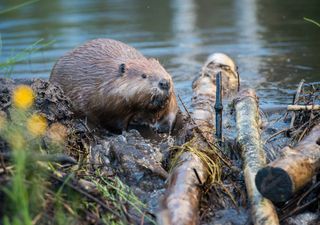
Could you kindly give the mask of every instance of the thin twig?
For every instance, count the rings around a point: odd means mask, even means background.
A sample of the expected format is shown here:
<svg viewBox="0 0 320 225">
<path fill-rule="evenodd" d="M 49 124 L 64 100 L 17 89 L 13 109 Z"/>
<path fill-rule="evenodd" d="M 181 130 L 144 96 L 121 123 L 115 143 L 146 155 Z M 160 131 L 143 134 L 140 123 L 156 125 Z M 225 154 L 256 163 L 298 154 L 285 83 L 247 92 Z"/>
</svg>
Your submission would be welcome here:
<svg viewBox="0 0 320 225">
<path fill-rule="evenodd" d="M 287 128 L 283 129 L 279 131 L 268 137 L 268 139 L 264 142 L 267 143 L 272 139 L 278 135 L 289 130 L 290 129 Z"/>
<path fill-rule="evenodd" d="M 300 204 L 304 198 L 310 194 L 311 192 L 319 187 L 320 187 L 320 182 L 319 182 L 315 184 L 304 193 L 301 197 L 297 203 L 297 205 L 301 205 Z"/>
<path fill-rule="evenodd" d="M 196 169 L 194 167 L 193 170 L 200 185 L 201 187 L 203 184 Z"/>
<path fill-rule="evenodd" d="M 8 174 L 7 173 L 6 166 L 5 165 L 4 158 L 0 153 L 0 158 L 1 166 L 3 169 L 4 173 Z"/>
<path fill-rule="evenodd" d="M 294 215 L 298 213 L 306 208 L 310 205 L 318 201 L 319 198 L 320 200 L 320 195 L 317 196 L 317 197 L 308 202 L 301 206 L 296 208 L 286 215 L 285 215 L 280 219 L 280 223 L 281 222 L 289 217 Z"/>
<path fill-rule="evenodd" d="M 141 219 L 140 225 L 144 225 L 144 220 L 146 212 L 143 212 Z"/>
<path fill-rule="evenodd" d="M 77 162 L 73 157 L 63 154 L 36 154 L 38 155 L 33 154 L 29 154 L 29 157 L 31 161 L 40 161 L 57 162 L 63 164 L 68 164 L 66 163 L 73 164 L 77 164 Z M 1 162 L 3 160 L 7 160 L 5 161 L 12 159 L 12 155 L 11 152 L 8 152 L 4 153 L 0 153 Z"/>
<path fill-rule="evenodd" d="M 96 202 L 98 204 L 103 208 L 110 213 L 111 213 L 119 219 L 121 220 L 121 216 L 115 211 L 113 210 L 107 205 L 99 199 L 95 197 L 89 193 L 72 184 L 68 182 L 64 183 L 66 182 L 65 181 L 65 180 L 59 177 L 54 175 L 55 174 L 51 174 L 51 177 L 56 180 L 62 183 L 63 183 L 74 190 L 86 197 L 92 201 Z"/>
<path fill-rule="evenodd" d="M 295 95 L 293 99 L 293 105 L 297 104 L 302 88 L 303 84 L 304 84 L 304 80 L 302 79 L 299 84 Z M 292 116 L 290 125 L 290 129 L 292 129 L 294 125 L 295 118 L 295 114 L 296 113 L 292 112 Z"/>
</svg>

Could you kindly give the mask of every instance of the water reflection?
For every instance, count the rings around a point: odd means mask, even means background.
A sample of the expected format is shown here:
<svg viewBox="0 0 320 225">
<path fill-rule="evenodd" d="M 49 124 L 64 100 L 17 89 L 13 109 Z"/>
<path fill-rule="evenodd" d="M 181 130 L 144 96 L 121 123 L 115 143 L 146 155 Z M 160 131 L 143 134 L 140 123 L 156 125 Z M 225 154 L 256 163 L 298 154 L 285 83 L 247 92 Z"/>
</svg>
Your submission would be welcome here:
<svg viewBox="0 0 320 225">
<path fill-rule="evenodd" d="M 199 38 L 197 33 L 196 16 L 196 5 L 194 0 L 175 0 L 171 2 L 171 8 L 174 12 L 172 21 L 172 25 L 173 41 L 178 44 L 182 51 L 180 51 L 179 56 L 172 59 L 171 64 L 175 64 L 176 71 L 182 71 L 185 73 L 182 75 L 174 77 L 176 82 L 176 89 L 178 90 L 178 94 L 182 95 L 191 96 L 190 80 L 192 80 L 195 74 L 187 72 L 192 68 L 198 68 L 199 64 L 195 57 L 194 51 L 197 47 L 199 43 Z M 187 102 L 188 105 L 191 98 L 190 97 Z M 186 68 L 186 64 L 188 65 Z M 179 73 L 182 74 L 182 72 Z"/>
<path fill-rule="evenodd" d="M 244 45 L 245 50 L 241 53 L 240 53 L 238 61 L 239 65 L 246 65 L 246 67 L 241 67 L 240 70 L 243 80 L 249 80 L 254 81 L 253 83 L 257 85 L 262 82 L 264 77 L 259 76 L 260 72 L 260 68 L 265 66 L 264 64 L 263 57 L 270 54 L 268 50 L 263 47 L 263 41 L 260 34 L 263 29 L 260 25 L 257 19 L 257 13 L 258 15 L 257 6 L 257 0 L 241 0 L 239 1 L 235 1 L 235 5 L 237 13 L 236 27 L 241 31 L 239 34 L 239 45 Z"/>
<path fill-rule="evenodd" d="M 54 61 L 68 50 L 89 39 L 100 37 L 107 37 L 121 40 L 136 47 L 146 55 L 158 58 L 172 75 L 175 81 L 177 90 L 186 102 L 189 102 L 191 90 L 190 86 L 193 76 L 197 74 L 206 57 L 213 52 L 224 52 L 235 58 L 239 64 L 243 85 L 258 88 L 263 104 L 286 104 L 289 100 L 288 89 L 293 88 L 302 77 L 308 81 L 319 80 L 320 28 L 305 22 L 301 17 L 309 17 L 320 21 L 320 4 L 319 0 L 299 1 L 285 0 L 281 1 L 271 0 L 267 1 L 257 0 L 171 0 L 99 0 L 83 1 L 43 0 L 36 3 L 0 16 L 0 30 L 3 43 L 1 61 L 14 54 L 21 51 L 36 41 L 42 38 L 48 41 L 55 40 L 55 44 L 30 55 L 23 61 L 16 64 L 12 71 L 13 77 L 48 77 Z M 2 1 L 0 10 L 18 4 L 21 0 Z"/>
</svg>

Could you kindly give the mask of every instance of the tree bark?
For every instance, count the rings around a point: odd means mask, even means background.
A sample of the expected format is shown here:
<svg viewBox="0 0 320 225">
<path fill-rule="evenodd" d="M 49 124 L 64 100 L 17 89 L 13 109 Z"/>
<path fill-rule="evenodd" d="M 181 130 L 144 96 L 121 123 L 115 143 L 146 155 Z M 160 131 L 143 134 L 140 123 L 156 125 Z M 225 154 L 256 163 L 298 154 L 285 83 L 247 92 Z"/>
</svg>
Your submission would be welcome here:
<svg viewBox="0 0 320 225">
<path fill-rule="evenodd" d="M 274 202 L 286 202 L 292 195 L 305 186 L 320 169 L 320 125 L 316 125 L 311 131 L 308 136 L 303 139 L 295 148 L 285 147 L 283 150 L 284 156 L 270 163 L 264 168 L 260 169 L 256 177 L 256 184 L 261 194 L 267 198 Z"/>
<path fill-rule="evenodd" d="M 194 225 L 198 223 L 198 211 L 201 192 L 201 184 L 205 183 L 208 177 L 208 168 L 196 154 L 186 151 L 179 156 L 178 163 L 173 169 L 169 176 L 167 190 L 160 204 L 160 210 L 157 216 L 158 223 L 162 225 Z M 192 104 L 193 110 L 192 117 L 194 124 L 189 125 L 196 128 L 193 129 L 194 138 L 187 144 L 191 147 L 200 151 L 203 149 L 210 148 L 208 141 L 213 143 L 214 137 L 214 108 L 216 87 L 211 78 L 207 76 L 200 75 L 193 84 L 193 93 Z"/>
<path fill-rule="evenodd" d="M 255 225 L 274 225 L 279 224 L 278 216 L 272 203 L 267 199 L 262 197 L 262 196 L 258 191 L 254 182 L 257 171 L 266 164 L 266 160 L 260 136 L 260 132 L 259 128 L 260 122 L 258 106 L 258 99 L 254 90 L 249 89 L 240 92 L 235 104 L 237 125 L 238 134 L 237 141 L 242 151 L 242 155 L 244 166 L 244 174 L 247 191 L 251 207 L 251 214 L 252 220 Z"/>
</svg>

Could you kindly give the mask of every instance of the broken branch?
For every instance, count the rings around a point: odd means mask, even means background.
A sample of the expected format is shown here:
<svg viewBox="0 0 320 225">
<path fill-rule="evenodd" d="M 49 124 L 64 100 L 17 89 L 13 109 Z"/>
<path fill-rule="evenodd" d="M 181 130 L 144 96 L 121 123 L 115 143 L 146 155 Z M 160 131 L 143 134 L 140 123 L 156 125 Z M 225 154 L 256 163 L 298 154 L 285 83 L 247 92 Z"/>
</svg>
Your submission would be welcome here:
<svg viewBox="0 0 320 225">
<path fill-rule="evenodd" d="M 320 105 L 288 105 L 287 108 L 288 111 L 307 111 L 316 110 L 320 110 Z"/>
<path fill-rule="evenodd" d="M 303 139 L 295 148 L 285 147 L 283 150 L 285 156 L 268 164 L 265 168 L 260 169 L 256 177 L 256 184 L 261 194 L 274 202 L 285 202 L 295 193 L 308 183 L 320 168 L 320 125 L 316 125 L 311 131 L 308 136 Z"/>
</svg>

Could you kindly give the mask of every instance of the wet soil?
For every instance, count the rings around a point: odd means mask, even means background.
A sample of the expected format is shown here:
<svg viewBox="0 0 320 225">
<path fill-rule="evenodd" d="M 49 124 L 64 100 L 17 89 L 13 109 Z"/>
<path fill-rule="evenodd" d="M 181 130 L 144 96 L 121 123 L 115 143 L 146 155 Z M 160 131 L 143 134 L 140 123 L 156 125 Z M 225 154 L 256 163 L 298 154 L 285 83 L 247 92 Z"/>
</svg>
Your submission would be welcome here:
<svg viewBox="0 0 320 225">
<path fill-rule="evenodd" d="M 108 177 L 117 176 L 148 206 L 148 211 L 152 214 L 156 213 L 159 201 L 165 190 L 167 176 L 169 171 L 168 163 L 171 153 L 169 148 L 184 141 L 181 132 L 176 132 L 177 136 L 170 136 L 166 134 L 154 134 L 149 130 L 143 129 L 139 131 L 135 129 L 130 129 L 119 134 L 113 134 L 104 129 L 93 127 L 84 119 L 78 118 L 72 113 L 72 104 L 64 95 L 61 89 L 43 80 L 22 80 L 0 79 L 0 112 L 10 119 L 11 94 L 17 84 L 30 84 L 36 95 L 34 110 L 46 117 L 49 128 L 58 122 L 67 128 L 67 140 L 64 147 L 65 154 L 71 156 L 81 164 L 87 163 L 89 169 L 102 171 L 102 175 Z M 225 107 L 224 116 L 224 135 L 229 138 L 225 140 L 225 152 L 238 170 L 237 174 L 226 170 L 223 177 L 225 185 L 235 197 L 235 203 L 226 195 L 220 196 L 216 194 L 216 189 L 212 187 L 206 189 L 201 205 L 201 224 L 235 224 L 250 224 L 248 208 L 243 175 L 241 170 L 242 162 L 234 140 L 236 136 L 235 123 L 231 105 Z M 268 114 L 262 114 L 262 135 L 265 145 L 268 161 L 275 159 L 281 154 L 279 150 L 290 143 L 290 138 L 284 134 L 276 136 L 270 140 L 270 136 L 280 131 L 288 126 L 288 121 L 284 118 L 285 111 L 279 111 Z M 315 211 L 288 218 L 283 224 L 312 224 L 319 219 Z M 0 153 L 9 152 L 8 145 L 1 139 L 0 144 Z M 48 138 L 48 133 L 43 139 L 44 149 Z"/>
</svg>

